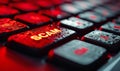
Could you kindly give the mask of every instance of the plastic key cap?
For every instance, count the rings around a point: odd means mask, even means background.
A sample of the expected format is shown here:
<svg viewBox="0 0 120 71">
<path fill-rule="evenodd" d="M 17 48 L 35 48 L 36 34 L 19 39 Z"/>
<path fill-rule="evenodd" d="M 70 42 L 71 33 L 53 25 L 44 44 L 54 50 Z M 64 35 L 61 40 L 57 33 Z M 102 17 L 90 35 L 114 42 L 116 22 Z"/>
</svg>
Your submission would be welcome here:
<svg viewBox="0 0 120 71">
<path fill-rule="evenodd" d="M 70 37 L 70 38 L 74 36 L 75 33 L 76 32 L 65 28 L 59 27 L 57 26 L 59 25 L 51 25 L 53 26 L 49 25 L 48 25 L 34 29 L 23 32 L 12 36 L 8 39 L 8 45 L 7 43 L 8 47 L 10 47 L 11 48 L 27 54 L 38 56 L 43 54 L 45 53 L 50 49 L 54 47 L 54 45 L 57 45 L 55 44 L 59 45 L 59 41 L 63 42 L 67 41 L 66 39 Z"/>
<path fill-rule="evenodd" d="M 80 12 L 81 11 L 72 4 L 67 3 L 69 4 L 64 4 L 59 7 L 62 9 L 62 10 L 71 14 L 76 14 Z"/>
<path fill-rule="evenodd" d="M 85 12 L 81 14 L 79 14 L 79 17 L 86 20 L 96 23 L 100 23 L 104 21 L 105 21 L 106 18 L 94 12 L 88 11 L 90 12 Z"/>
<path fill-rule="evenodd" d="M 16 19 L 23 22 L 27 23 L 27 25 L 33 26 L 42 25 L 44 25 L 42 24 L 50 21 L 50 18 L 47 17 L 41 14 L 36 14 L 38 13 L 30 12 L 32 13 L 28 13 L 15 16 L 15 20 Z"/>
<path fill-rule="evenodd" d="M 83 32 L 83 34 L 87 33 L 91 30 L 93 29 L 93 23 L 89 22 L 85 20 L 80 19 L 75 17 L 70 17 L 69 19 L 65 19 L 60 21 L 62 25 L 68 28 L 70 28 L 77 31 L 78 33 L 79 31 L 82 35 Z"/>
<path fill-rule="evenodd" d="M 0 39 L 6 39 L 9 35 L 14 34 L 23 30 L 27 29 L 27 25 L 24 24 L 11 19 L 7 18 L 4 18 L 0 19 Z"/>
<path fill-rule="evenodd" d="M 95 12 L 100 14 L 105 17 L 108 18 L 114 17 L 114 13 L 108 9 L 106 8 L 100 7 L 96 7 L 98 8 L 94 9 Z"/>
<path fill-rule="evenodd" d="M 39 7 L 31 3 L 25 2 L 21 2 L 17 3 L 12 3 L 8 5 L 10 6 L 20 10 L 25 12 L 28 11 L 34 11 L 39 9 Z"/>
<path fill-rule="evenodd" d="M 10 7 L 2 5 L 0 5 L 0 17 L 11 17 L 11 16 L 19 13 L 19 11 Z"/>
<path fill-rule="evenodd" d="M 94 69 L 95 71 L 94 65 L 97 69 L 97 65 L 98 66 L 104 62 L 105 61 L 101 62 L 104 58 L 104 57 L 106 54 L 106 49 L 99 46 L 98 46 L 88 43 L 78 40 L 73 40 L 69 42 L 63 45 L 62 45 L 59 47 L 55 49 L 50 51 L 48 57 L 49 55 L 50 60 L 53 60 L 55 62 L 56 60 L 58 64 L 59 63 L 63 64 L 67 67 L 68 66 L 70 68 L 69 66 L 71 65 L 71 67 L 75 70 L 80 70 L 78 69 L 83 70 L 81 69 L 85 70 L 89 70 L 92 69 L 90 70 Z M 75 67 L 77 68 L 74 68 Z"/>
<path fill-rule="evenodd" d="M 109 22 L 105 24 L 100 27 L 100 29 L 108 32 L 114 33 L 120 35 L 120 24 Z"/>
<path fill-rule="evenodd" d="M 42 14 L 42 13 L 54 19 L 62 19 L 70 16 L 71 15 L 67 13 L 62 11 L 60 8 L 50 8 L 52 9 L 44 10 L 40 10 L 39 13 Z"/>
<path fill-rule="evenodd" d="M 115 35 L 115 34 L 102 31 L 96 30 L 94 31 L 93 31 L 89 33 L 84 36 L 84 40 L 88 42 L 102 46 L 111 51 L 117 51 L 119 48 L 120 36 L 119 35 Z"/>
</svg>

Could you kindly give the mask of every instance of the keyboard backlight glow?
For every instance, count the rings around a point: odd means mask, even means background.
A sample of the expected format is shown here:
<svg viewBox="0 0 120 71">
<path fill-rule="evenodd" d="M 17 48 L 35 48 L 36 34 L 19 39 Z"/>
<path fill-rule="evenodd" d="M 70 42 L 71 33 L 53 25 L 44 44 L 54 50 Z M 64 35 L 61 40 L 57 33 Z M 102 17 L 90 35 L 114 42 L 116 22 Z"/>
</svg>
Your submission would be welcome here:
<svg viewBox="0 0 120 71">
<path fill-rule="evenodd" d="M 46 38 L 50 36 L 61 32 L 61 30 L 55 28 L 55 29 L 42 33 L 37 34 L 39 35 L 34 35 L 30 37 L 31 39 L 36 40 L 40 40 L 44 38 Z"/>
</svg>

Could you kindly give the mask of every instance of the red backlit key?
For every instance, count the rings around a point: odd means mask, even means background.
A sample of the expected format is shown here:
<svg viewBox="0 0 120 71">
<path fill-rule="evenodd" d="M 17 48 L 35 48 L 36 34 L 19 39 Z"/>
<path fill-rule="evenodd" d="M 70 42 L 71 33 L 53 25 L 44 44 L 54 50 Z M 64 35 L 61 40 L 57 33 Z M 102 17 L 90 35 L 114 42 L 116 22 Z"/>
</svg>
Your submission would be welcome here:
<svg viewBox="0 0 120 71">
<path fill-rule="evenodd" d="M 1 16 L 4 17 L 8 17 L 9 16 L 10 17 L 11 16 L 19 13 L 18 10 L 12 8 L 7 6 L 1 5 L 0 6 L 0 18 Z"/>
<path fill-rule="evenodd" d="M 63 20 L 60 21 L 62 25 L 68 28 L 70 28 L 77 31 L 78 32 L 80 32 L 80 34 L 84 34 L 88 33 L 92 28 L 93 30 L 93 23 L 80 19 L 75 17 L 71 17 L 71 18 Z"/>
<path fill-rule="evenodd" d="M 0 39 L 4 39 L 5 38 L 6 39 L 9 35 L 14 34 L 23 30 L 27 29 L 27 26 L 21 23 L 11 19 L 7 18 L 4 18 L 0 19 Z"/>
<path fill-rule="evenodd" d="M 39 9 L 38 6 L 35 5 L 27 2 L 20 2 L 18 3 L 13 3 L 8 6 L 10 6 L 18 9 L 22 11 L 34 11 Z"/>
<path fill-rule="evenodd" d="M 79 17 L 86 20 L 96 23 L 100 23 L 104 21 L 105 21 L 106 18 L 94 12 L 84 12 L 86 13 L 79 14 Z M 95 25 L 99 25 L 101 24 L 97 24 Z"/>
<path fill-rule="evenodd" d="M 100 27 L 100 29 L 106 31 L 120 35 L 120 24 L 112 23 L 113 22 L 109 22 L 105 24 Z"/>
<path fill-rule="evenodd" d="M 15 16 L 15 19 L 19 20 L 23 22 L 26 22 L 29 26 L 33 26 L 42 25 L 42 24 L 50 21 L 50 18 L 47 17 L 43 15 L 31 12 L 32 13 L 28 13 Z"/>
<path fill-rule="evenodd" d="M 59 5 L 63 3 L 65 1 L 63 0 L 51 0 L 54 5 Z"/>
<path fill-rule="evenodd" d="M 111 51 L 114 51 L 119 49 L 120 37 L 119 35 L 117 35 L 110 33 L 97 30 L 96 30 L 94 31 L 93 31 L 89 33 L 84 36 L 84 40 L 88 42 L 102 46 Z"/>
<path fill-rule="evenodd" d="M 49 8 L 53 6 L 53 3 L 51 1 L 47 0 L 46 1 L 44 0 L 38 0 L 40 1 L 36 1 L 36 4 L 43 8 Z"/>
<path fill-rule="evenodd" d="M 56 63 L 67 64 L 64 66 L 71 68 L 67 65 L 72 65 L 71 67 L 75 69 L 76 70 L 83 69 L 88 70 L 92 70 L 94 68 L 95 70 L 94 65 L 97 69 L 97 66 L 100 66 L 98 65 L 103 63 L 99 61 L 103 61 L 101 60 L 105 58 L 103 57 L 106 56 L 106 49 L 102 48 L 103 47 L 98 46 L 88 43 L 78 40 L 73 40 L 69 42 L 63 45 L 62 45 L 59 47 L 55 49 L 50 51 L 48 55 L 51 61 L 52 60 L 58 62 Z M 75 67 L 77 68 L 74 68 Z"/>
<path fill-rule="evenodd" d="M 59 8 L 52 8 L 44 11 L 43 9 L 43 11 L 39 11 L 39 13 L 42 13 L 46 15 L 55 19 L 57 18 L 58 19 L 66 18 L 66 17 L 70 16 L 68 13 L 64 12 Z"/>
<path fill-rule="evenodd" d="M 74 36 L 75 32 L 71 30 L 65 28 L 59 27 L 57 26 L 59 25 L 48 25 L 34 29 L 24 32 L 11 36 L 8 40 L 8 47 L 11 46 L 10 48 L 12 48 L 19 51 L 23 52 L 27 54 L 36 55 L 41 55 L 48 51 L 50 49 L 54 47 L 54 45 L 59 45 L 59 41 L 63 42 L 67 41 L 67 38 Z M 14 44 L 16 45 L 13 45 Z"/>
</svg>

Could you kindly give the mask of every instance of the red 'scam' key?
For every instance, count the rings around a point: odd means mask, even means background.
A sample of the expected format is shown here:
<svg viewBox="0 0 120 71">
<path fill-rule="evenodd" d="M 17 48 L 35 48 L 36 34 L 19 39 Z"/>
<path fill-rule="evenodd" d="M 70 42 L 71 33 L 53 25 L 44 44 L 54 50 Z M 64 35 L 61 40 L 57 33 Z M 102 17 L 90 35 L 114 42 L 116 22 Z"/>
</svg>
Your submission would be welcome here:
<svg viewBox="0 0 120 71">
<path fill-rule="evenodd" d="M 36 56 L 41 55 L 47 52 L 49 52 L 47 51 L 55 46 L 53 45 L 59 45 L 59 41 L 64 42 L 69 40 L 71 40 L 67 38 L 72 38 L 74 36 L 75 32 L 75 31 L 61 27 L 59 27 L 56 25 L 51 25 L 53 26 L 49 25 L 45 25 L 47 26 L 43 26 L 35 29 L 30 30 L 14 35 L 10 37 L 9 36 L 8 43 L 8 47 L 11 46 L 10 48 L 17 50 L 24 53 L 34 55 Z"/>
</svg>

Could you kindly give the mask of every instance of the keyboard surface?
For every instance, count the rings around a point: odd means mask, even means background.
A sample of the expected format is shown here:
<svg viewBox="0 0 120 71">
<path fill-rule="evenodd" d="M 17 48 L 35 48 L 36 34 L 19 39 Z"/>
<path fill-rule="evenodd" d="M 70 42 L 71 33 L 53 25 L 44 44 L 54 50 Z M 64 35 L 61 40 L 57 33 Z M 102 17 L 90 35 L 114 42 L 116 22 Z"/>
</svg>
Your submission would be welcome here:
<svg viewBox="0 0 120 71">
<path fill-rule="evenodd" d="M 120 1 L 118 0 L 33 0 L 0 0 L 0 71 L 120 71 L 119 64 L 120 66 L 120 7 Z"/>
</svg>

